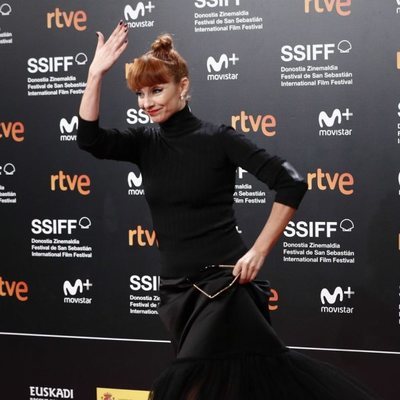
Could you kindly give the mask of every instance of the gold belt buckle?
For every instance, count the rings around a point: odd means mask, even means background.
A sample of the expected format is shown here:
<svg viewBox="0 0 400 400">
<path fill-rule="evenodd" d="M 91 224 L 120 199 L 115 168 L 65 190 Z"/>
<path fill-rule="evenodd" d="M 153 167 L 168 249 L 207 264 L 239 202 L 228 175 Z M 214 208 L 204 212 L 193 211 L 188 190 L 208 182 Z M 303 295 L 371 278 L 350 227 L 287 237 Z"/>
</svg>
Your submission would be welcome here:
<svg viewBox="0 0 400 400">
<path fill-rule="evenodd" d="M 204 295 L 210 299 L 213 299 L 218 296 L 222 293 L 230 288 L 236 282 L 240 275 L 241 274 L 239 274 L 234 277 L 234 278 L 230 283 L 230 284 L 225 287 L 221 289 L 217 292 L 213 294 L 210 294 L 206 292 L 197 285 L 193 283 L 193 287 L 199 291 Z M 229 265 L 219 264 L 219 267 L 224 268 L 234 268 L 234 265 Z"/>
</svg>

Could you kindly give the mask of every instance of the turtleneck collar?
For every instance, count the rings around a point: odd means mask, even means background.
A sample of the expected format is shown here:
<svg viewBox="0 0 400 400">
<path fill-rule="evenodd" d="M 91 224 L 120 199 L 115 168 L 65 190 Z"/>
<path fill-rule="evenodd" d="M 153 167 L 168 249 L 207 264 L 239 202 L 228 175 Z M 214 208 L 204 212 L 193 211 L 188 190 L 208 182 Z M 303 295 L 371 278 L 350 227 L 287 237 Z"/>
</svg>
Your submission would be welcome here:
<svg viewBox="0 0 400 400">
<path fill-rule="evenodd" d="M 159 124 L 160 127 L 163 134 L 168 137 L 175 137 L 183 135 L 192 131 L 200 125 L 201 121 L 192 114 L 187 103 L 184 108 L 171 116 L 168 120 L 164 122 Z"/>
</svg>

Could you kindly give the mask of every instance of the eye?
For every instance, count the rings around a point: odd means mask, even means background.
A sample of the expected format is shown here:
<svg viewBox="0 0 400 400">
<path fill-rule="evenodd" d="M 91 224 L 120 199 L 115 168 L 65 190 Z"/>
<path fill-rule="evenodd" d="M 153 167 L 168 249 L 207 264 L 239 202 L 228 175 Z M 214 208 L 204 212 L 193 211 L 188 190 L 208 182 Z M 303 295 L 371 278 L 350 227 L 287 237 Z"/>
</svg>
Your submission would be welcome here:
<svg viewBox="0 0 400 400">
<path fill-rule="evenodd" d="M 153 93 L 158 94 L 156 93 L 161 93 L 163 90 L 163 88 L 158 87 L 154 87 L 156 88 L 153 88 Z"/>
<path fill-rule="evenodd" d="M 138 97 L 142 97 L 143 95 L 144 94 L 140 91 L 136 91 L 136 96 Z"/>
</svg>

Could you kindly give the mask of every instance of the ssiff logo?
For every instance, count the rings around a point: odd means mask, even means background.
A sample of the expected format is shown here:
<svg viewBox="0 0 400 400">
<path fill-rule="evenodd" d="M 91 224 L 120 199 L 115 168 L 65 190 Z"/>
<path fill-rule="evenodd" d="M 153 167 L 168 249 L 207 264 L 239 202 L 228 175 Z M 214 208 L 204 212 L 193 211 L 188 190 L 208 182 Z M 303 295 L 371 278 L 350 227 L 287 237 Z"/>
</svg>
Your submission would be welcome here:
<svg viewBox="0 0 400 400">
<path fill-rule="evenodd" d="M 62 11 L 58 7 L 52 12 L 47 12 L 47 28 L 51 29 L 54 27 L 60 29 L 65 28 L 69 28 L 73 27 L 76 31 L 83 31 L 87 29 L 87 17 L 86 13 L 82 10 L 74 11 Z"/>
<path fill-rule="evenodd" d="M 217 60 L 213 56 L 209 56 L 206 63 L 207 67 L 208 74 L 207 76 L 207 80 L 237 80 L 239 75 L 238 73 L 233 73 L 229 72 L 225 73 L 221 73 L 221 70 L 225 71 L 235 66 L 239 60 L 235 53 L 232 53 L 229 57 L 226 53 L 222 53 Z"/>
<path fill-rule="evenodd" d="M 349 314 L 353 313 L 354 307 L 340 306 L 333 306 L 334 304 L 338 302 L 342 303 L 345 300 L 344 296 L 346 295 L 348 300 L 356 293 L 349 287 L 345 290 L 341 287 L 336 287 L 332 293 L 326 288 L 323 288 L 320 293 L 320 299 L 323 306 L 321 306 L 321 312 L 326 313 L 345 313 Z M 328 304 L 332 306 L 330 306 L 324 304 Z"/>
<path fill-rule="evenodd" d="M 124 11 L 124 17 L 130 29 L 131 28 L 153 27 L 155 20 L 148 20 L 136 21 L 140 17 L 145 18 L 148 14 L 152 14 L 153 9 L 155 9 L 155 5 L 151 1 L 145 2 L 140 1 L 133 7 L 129 4 L 125 6 Z"/>
<path fill-rule="evenodd" d="M 228 7 L 232 5 L 235 6 L 239 6 L 240 4 L 240 0 L 195 0 L 194 4 L 196 8 L 203 8 L 207 7 L 211 8 L 220 7 Z"/>
<path fill-rule="evenodd" d="M 336 11 L 337 14 L 341 16 L 349 16 L 351 13 L 351 6 L 352 0 L 304 0 L 304 7 L 305 13 L 309 13 L 314 12 L 321 14 L 322 13 L 331 13 Z"/>
</svg>

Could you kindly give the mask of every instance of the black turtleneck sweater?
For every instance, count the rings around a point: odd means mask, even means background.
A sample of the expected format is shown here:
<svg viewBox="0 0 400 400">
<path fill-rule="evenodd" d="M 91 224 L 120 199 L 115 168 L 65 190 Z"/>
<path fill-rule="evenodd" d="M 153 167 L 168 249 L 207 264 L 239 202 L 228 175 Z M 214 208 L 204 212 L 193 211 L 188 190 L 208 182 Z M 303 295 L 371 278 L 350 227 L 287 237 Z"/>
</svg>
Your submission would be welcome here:
<svg viewBox="0 0 400 400">
<path fill-rule="evenodd" d="M 100 128 L 98 121 L 90 122 L 80 118 L 77 138 L 79 147 L 89 152 L 98 158 L 128 161 L 137 164 L 142 174 L 145 195 L 150 208 L 159 246 L 162 267 L 161 276 L 184 276 L 197 271 L 203 266 L 211 264 L 234 264 L 248 250 L 237 230 L 233 207 L 233 195 L 235 187 L 235 170 L 239 166 L 250 172 L 276 192 L 275 201 L 292 207 L 297 208 L 308 186 L 288 163 L 278 157 L 269 155 L 264 149 L 258 147 L 242 134 L 224 125 L 217 126 L 197 119 L 187 106 L 156 127 L 140 127 L 130 128 L 123 132 Z"/>
</svg>

